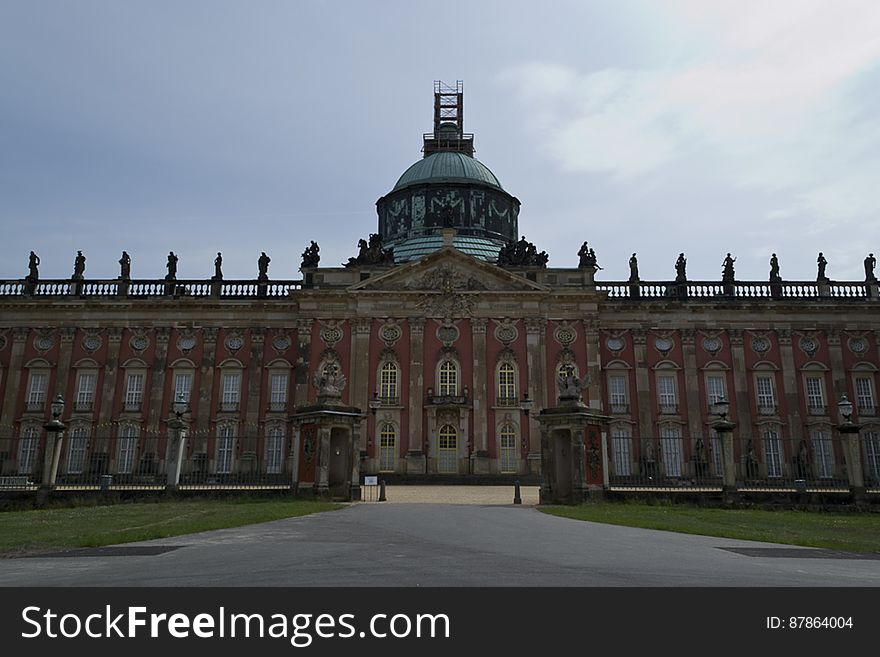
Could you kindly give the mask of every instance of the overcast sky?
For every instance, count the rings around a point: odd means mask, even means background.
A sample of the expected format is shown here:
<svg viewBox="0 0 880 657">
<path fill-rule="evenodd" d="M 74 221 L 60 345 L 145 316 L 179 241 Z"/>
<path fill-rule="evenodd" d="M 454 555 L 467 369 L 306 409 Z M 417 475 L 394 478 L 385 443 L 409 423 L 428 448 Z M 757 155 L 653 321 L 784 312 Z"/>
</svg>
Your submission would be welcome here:
<svg viewBox="0 0 880 657">
<path fill-rule="evenodd" d="M 70 277 L 77 248 L 87 256 L 87 278 L 116 277 L 121 250 L 130 252 L 134 278 L 162 278 L 169 249 L 179 254 L 179 278 L 208 278 L 216 251 L 223 251 L 225 278 L 255 278 L 260 250 L 271 255 L 270 278 L 299 278 L 300 254 L 312 238 L 320 243 L 323 266 L 335 266 L 356 253 L 357 240 L 378 229 L 374 203 L 420 155 L 421 134 L 432 129 L 433 80 L 465 80 L 465 130 L 475 133 L 476 155 L 522 203 L 519 231 L 550 254 L 550 266 L 576 266 L 580 243 L 588 239 L 604 268 L 599 280 L 625 280 L 629 255 L 638 251 L 642 279 L 669 280 L 679 251 L 687 254 L 689 279 L 717 280 L 727 251 L 735 255 L 737 279 L 766 281 L 770 252 L 778 253 L 784 279 L 815 280 L 817 251 L 826 253 L 830 278 L 862 280 L 865 254 L 880 251 L 880 7 L 878 0 L 594 1 L 524 2 L 308 1 L 89 1 L 1 0 L 0 16 L 0 278 L 22 278 L 30 249 L 40 254 L 42 278 Z"/>
</svg>

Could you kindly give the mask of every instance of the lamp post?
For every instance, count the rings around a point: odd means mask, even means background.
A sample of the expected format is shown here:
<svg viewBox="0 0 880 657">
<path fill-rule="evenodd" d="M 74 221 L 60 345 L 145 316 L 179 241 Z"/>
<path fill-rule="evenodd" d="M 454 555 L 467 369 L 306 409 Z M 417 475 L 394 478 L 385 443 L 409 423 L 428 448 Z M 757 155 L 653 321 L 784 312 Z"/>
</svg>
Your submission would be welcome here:
<svg viewBox="0 0 880 657">
<path fill-rule="evenodd" d="M 179 393 L 172 405 L 174 416 L 168 423 L 172 433 L 167 452 L 166 485 L 166 492 L 170 493 L 177 490 L 179 483 L 185 444 L 185 435 L 186 423 L 181 419 L 187 410 L 187 402 L 183 393 Z"/>
<path fill-rule="evenodd" d="M 847 473 L 852 497 L 857 501 L 862 498 L 865 491 L 862 467 L 861 449 L 859 442 L 859 433 L 862 427 L 858 424 L 851 421 L 853 410 L 853 405 L 848 399 L 845 393 L 837 403 L 842 422 L 837 427 L 841 435 L 846 457 Z"/>
<path fill-rule="evenodd" d="M 44 463 L 41 484 L 41 495 L 44 499 L 50 489 L 55 486 L 61 451 L 63 443 L 63 433 L 67 427 L 60 420 L 65 404 L 61 394 L 57 394 L 51 405 L 52 419 L 43 426 L 46 433 L 46 447 L 44 455 Z"/>
<path fill-rule="evenodd" d="M 375 418 L 378 409 L 381 407 L 382 403 L 377 390 L 368 402 L 368 407 L 372 416 L 374 416 L 372 436 L 373 435 L 372 439 L 368 441 L 367 447 L 368 449 L 362 453 L 362 460 L 366 459 L 369 455 L 369 449 L 376 441 L 377 435 L 378 437 L 377 424 Z"/>
<path fill-rule="evenodd" d="M 716 401 L 714 411 L 720 418 L 710 425 L 718 433 L 722 447 L 721 451 L 722 471 L 722 492 L 726 501 L 736 491 L 736 480 L 734 455 L 733 434 L 736 424 L 727 419 L 730 406 L 729 401 L 722 397 Z"/>
</svg>

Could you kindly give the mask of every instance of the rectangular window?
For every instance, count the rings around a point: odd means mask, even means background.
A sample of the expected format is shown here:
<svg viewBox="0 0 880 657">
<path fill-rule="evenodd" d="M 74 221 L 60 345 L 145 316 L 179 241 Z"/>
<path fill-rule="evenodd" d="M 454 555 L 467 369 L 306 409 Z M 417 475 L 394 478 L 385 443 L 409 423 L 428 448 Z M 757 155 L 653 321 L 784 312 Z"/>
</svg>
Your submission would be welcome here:
<svg viewBox="0 0 880 657">
<path fill-rule="evenodd" d="M 875 486 L 880 485 L 880 435 L 876 432 L 867 432 L 865 435 L 865 450 L 866 454 L 865 469 L 868 479 Z"/>
<path fill-rule="evenodd" d="M 674 425 L 664 425 L 661 429 L 661 437 L 662 457 L 666 470 L 666 476 L 671 477 L 680 477 L 682 468 L 682 444 L 681 431 L 679 427 Z"/>
<path fill-rule="evenodd" d="M 27 400 L 27 410 L 42 410 L 45 404 L 47 380 L 47 374 L 43 372 L 32 372 L 30 375 L 29 388 Z"/>
<path fill-rule="evenodd" d="M 779 437 L 777 431 L 772 429 L 764 430 L 763 437 L 764 455 L 768 478 L 777 478 L 782 476 L 782 466 L 781 447 Z"/>
<path fill-rule="evenodd" d="M 758 376 L 756 380 L 758 411 L 760 415 L 776 415 L 776 401 L 772 376 Z"/>
<path fill-rule="evenodd" d="M 286 372 L 275 372 L 270 375 L 270 410 L 275 411 L 282 411 L 286 408 L 288 393 L 288 373 Z"/>
<path fill-rule="evenodd" d="M 660 410 L 661 413 L 677 413 L 677 408 L 675 384 L 675 378 L 671 375 L 662 375 L 658 377 L 658 387 Z"/>
<path fill-rule="evenodd" d="M 232 471 L 233 453 L 235 442 L 235 430 L 234 426 L 228 425 L 223 425 L 218 430 L 217 444 L 216 451 L 217 455 L 216 460 L 216 474 L 227 474 Z"/>
<path fill-rule="evenodd" d="M 611 375 L 609 378 L 609 400 L 612 413 L 624 413 L 628 412 L 627 390 L 626 381 L 626 376 L 622 375 Z"/>
<path fill-rule="evenodd" d="M 457 396 L 458 392 L 458 371 L 456 363 L 450 361 L 446 361 L 440 365 L 439 378 L 439 396 Z"/>
<path fill-rule="evenodd" d="M 240 380 L 241 382 L 240 372 L 227 372 L 223 374 L 222 381 L 222 389 L 221 410 L 226 411 L 234 411 L 238 410 L 240 395 Z"/>
<path fill-rule="evenodd" d="M 189 372 L 178 372 L 175 376 L 174 396 L 172 403 L 176 401 L 182 396 L 184 402 L 188 403 L 190 402 L 193 379 L 193 373 Z"/>
<path fill-rule="evenodd" d="M 632 441 L 629 429 L 624 427 L 615 427 L 612 433 L 612 437 L 614 468 L 614 474 L 621 476 L 631 476 L 631 443 Z"/>
<path fill-rule="evenodd" d="M 96 374 L 93 372 L 81 372 L 78 377 L 77 390 L 75 401 L 75 410 L 80 411 L 90 411 L 93 405 L 96 383 Z"/>
<path fill-rule="evenodd" d="M 830 432 L 822 430 L 813 431 L 812 438 L 813 451 L 817 477 L 824 479 L 829 479 L 833 477 L 834 464 Z"/>
<path fill-rule="evenodd" d="M 866 377 L 860 377 L 855 379 L 857 410 L 860 415 L 876 415 L 873 385 L 873 379 Z"/>
<path fill-rule="evenodd" d="M 389 361 L 383 365 L 380 375 L 380 386 L 379 395 L 380 399 L 383 404 L 395 405 L 399 403 L 398 382 L 398 376 L 399 372 L 397 364 Z"/>
<path fill-rule="evenodd" d="M 39 442 L 39 429 L 35 427 L 27 427 L 23 431 L 19 441 L 19 446 L 17 466 L 18 474 L 32 474 L 36 455 Z"/>
<path fill-rule="evenodd" d="M 143 396 L 144 373 L 129 373 L 127 377 L 126 391 L 124 403 L 125 410 L 132 411 L 140 410 Z"/>
<path fill-rule="evenodd" d="M 138 433 L 138 429 L 135 425 L 125 424 L 120 427 L 118 442 L 117 471 L 120 474 L 131 474 L 133 468 L 135 455 L 137 447 Z"/>
<path fill-rule="evenodd" d="M 78 426 L 71 431 L 68 449 L 68 455 L 67 474 L 82 474 L 84 467 L 89 435 L 89 427 Z"/>
<path fill-rule="evenodd" d="M 825 412 L 825 405 L 822 381 L 821 377 L 810 376 L 805 379 L 808 409 L 810 414 L 817 415 L 823 415 Z"/>
<path fill-rule="evenodd" d="M 515 371 L 512 365 L 505 363 L 500 366 L 498 372 L 498 406 L 517 406 L 519 403 L 517 396 L 515 376 Z"/>
<path fill-rule="evenodd" d="M 710 409 L 711 411 L 715 404 L 721 399 L 726 399 L 725 382 L 725 376 L 716 374 L 706 376 L 707 398 Z"/>
<path fill-rule="evenodd" d="M 268 474 L 278 474 L 282 472 L 283 449 L 284 434 L 282 429 L 278 427 L 273 427 L 268 430 L 266 450 L 266 470 Z"/>
</svg>

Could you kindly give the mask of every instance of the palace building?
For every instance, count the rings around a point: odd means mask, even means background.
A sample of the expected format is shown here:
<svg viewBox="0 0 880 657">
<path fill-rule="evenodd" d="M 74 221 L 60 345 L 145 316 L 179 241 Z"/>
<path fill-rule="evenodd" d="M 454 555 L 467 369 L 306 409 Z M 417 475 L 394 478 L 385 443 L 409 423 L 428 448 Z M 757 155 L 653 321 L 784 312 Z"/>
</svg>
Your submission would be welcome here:
<svg viewBox="0 0 880 657">
<path fill-rule="evenodd" d="M 176 398 L 186 401 L 186 434 L 180 485 L 313 485 L 321 466 L 320 427 L 296 419 L 297 409 L 317 403 L 317 379 L 335 380 L 344 406 L 357 412 L 354 456 L 332 452 L 361 472 L 404 478 L 453 476 L 501 480 L 541 474 L 541 411 L 556 405 L 560 384 L 577 376 L 584 406 L 604 417 L 603 431 L 586 439 L 588 481 L 601 487 L 692 487 L 717 485 L 723 473 L 715 402 L 728 399 L 738 483 L 758 488 L 803 486 L 826 490 L 848 488 L 858 466 L 866 490 L 880 488 L 880 417 L 876 414 L 880 357 L 880 289 L 866 260 L 866 281 L 833 282 L 820 273 L 815 281 L 785 281 L 772 272 L 768 281 L 739 281 L 730 266 L 722 280 L 689 280 L 682 257 L 676 281 L 641 281 L 634 254 L 628 281 L 598 281 L 595 253 L 584 243 L 578 268 L 548 268 L 548 256 L 520 235 L 520 202 L 474 154 L 474 135 L 464 132 L 462 87 L 435 84 L 434 130 L 423 137 L 423 154 L 376 203 L 379 225 L 345 266 L 324 266 L 315 242 L 304 251 L 300 280 L 270 280 L 264 266 L 256 280 L 224 280 L 219 261 L 213 279 L 180 280 L 170 253 L 168 277 L 159 281 L 130 279 L 125 259 L 118 279 L 90 280 L 80 270 L 69 280 L 40 280 L 35 254 L 27 278 L 0 282 L 0 476 L 40 481 L 51 401 L 61 394 L 65 429 L 56 485 L 94 485 L 100 475 L 113 475 L 115 485 L 147 486 L 162 481 Z M 857 449 L 841 438 L 841 422 L 858 427 Z M 838 408 L 844 394 L 853 406 Z"/>
</svg>

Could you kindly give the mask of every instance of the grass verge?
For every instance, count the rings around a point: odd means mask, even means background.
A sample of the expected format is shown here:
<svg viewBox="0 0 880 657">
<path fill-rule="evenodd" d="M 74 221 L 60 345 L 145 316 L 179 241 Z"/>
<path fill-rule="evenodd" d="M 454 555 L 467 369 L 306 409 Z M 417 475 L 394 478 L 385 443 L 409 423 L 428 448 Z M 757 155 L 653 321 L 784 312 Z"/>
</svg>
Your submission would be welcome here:
<svg viewBox="0 0 880 657">
<path fill-rule="evenodd" d="M 67 548 L 92 547 L 168 537 L 209 530 L 234 527 L 337 509 L 340 505 L 327 502 L 288 500 L 242 499 L 238 500 L 209 500 L 167 501 L 42 510 L 12 511 L 0 514 L 0 556 L 13 556 Z"/>
<path fill-rule="evenodd" d="M 538 507 L 543 511 L 561 517 L 611 524 L 703 535 L 858 552 L 880 553 L 880 514 L 872 513 L 822 512 L 787 510 L 718 509 L 673 504 L 605 503 L 579 505 Z"/>
</svg>

